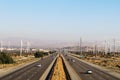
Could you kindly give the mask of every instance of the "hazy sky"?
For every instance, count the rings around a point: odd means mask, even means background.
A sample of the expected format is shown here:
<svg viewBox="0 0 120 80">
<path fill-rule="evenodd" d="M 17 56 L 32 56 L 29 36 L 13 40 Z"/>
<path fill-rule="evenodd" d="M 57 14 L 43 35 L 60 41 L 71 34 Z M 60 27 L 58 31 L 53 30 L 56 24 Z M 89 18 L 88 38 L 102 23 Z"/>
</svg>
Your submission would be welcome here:
<svg viewBox="0 0 120 80">
<path fill-rule="evenodd" d="M 52 40 L 67 41 L 78 40 L 80 36 L 86 40 L 100 40 L 118 38 L 120 37 L 120 0 L 0 0 L 0 39 L 5 38 L 13 37 L 22 38 L 27 38 L 45 40 Z"/>
</svg>

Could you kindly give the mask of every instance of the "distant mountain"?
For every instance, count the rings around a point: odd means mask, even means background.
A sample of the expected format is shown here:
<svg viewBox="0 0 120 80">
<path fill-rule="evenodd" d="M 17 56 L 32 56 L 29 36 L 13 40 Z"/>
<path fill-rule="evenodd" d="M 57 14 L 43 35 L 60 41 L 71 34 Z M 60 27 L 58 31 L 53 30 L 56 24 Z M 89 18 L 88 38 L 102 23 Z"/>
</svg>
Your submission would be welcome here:
<svg viewBox="0 0 120 80">
<path fill-rule="evenodd" d="M 1 39 L 3 43 L 4 46 L 8 46 L 9 41 L 10 43 L 10 45 L 13 46 L 19 47 L 20 46 L 20 42 L 22 39 L 23 43 L 23 46 L 26 46 L 27 45 L 27 41 L 31 42 L 30 43 L 31 48 L 32 47 L 39 48 L 59 48 L 68 46 L 72 46 L 76 44 L 73 42 L 67 42 L 56 40 L 49 40 L 35 39 L 26 38 L 20 37 L 22 38 L 18 37 L 11 37 L 7 38 Z"/>
</svg>

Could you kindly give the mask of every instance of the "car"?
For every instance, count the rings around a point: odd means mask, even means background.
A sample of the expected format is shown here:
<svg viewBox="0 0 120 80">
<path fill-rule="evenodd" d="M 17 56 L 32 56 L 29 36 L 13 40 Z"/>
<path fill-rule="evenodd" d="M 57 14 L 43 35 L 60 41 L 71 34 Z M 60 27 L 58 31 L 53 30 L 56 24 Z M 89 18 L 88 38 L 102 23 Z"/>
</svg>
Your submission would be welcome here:
<svg viewBox="0 0 120 80">
<path fill-rule="evenodd" d="M 41 67 L 41 64 L 40 64 L 38 65 L 37 66 L 37 67 Z"/>
<path fill-rule="evenodd" d="M 72 60 L 72 62 L 75 62 L 75 60 Z"/>
<path fill-rule="evenodd" d="M 87 74 L 92 74 L 92 71 L 91 70 L 87 70 Z"/>
</svg>

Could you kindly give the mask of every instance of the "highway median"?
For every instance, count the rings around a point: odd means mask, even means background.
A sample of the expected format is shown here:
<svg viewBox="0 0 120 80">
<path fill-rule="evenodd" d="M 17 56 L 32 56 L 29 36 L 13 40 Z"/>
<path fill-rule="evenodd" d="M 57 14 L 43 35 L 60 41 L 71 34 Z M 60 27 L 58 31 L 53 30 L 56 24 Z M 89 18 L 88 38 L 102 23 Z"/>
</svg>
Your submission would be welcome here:
<svg viewBox="0 0 120 80">
<path fill-rule="evenodd" d="M 61 80 L 81 80 L 79 76 L 77 74 L 72 68 L 67 61 L 62 55 L 63 54 L 58 54 L 57 56 L 49 66 L 46 70 L 42 76 L 39 80 L 56 80 L 54 79 Z"/>
</svg>

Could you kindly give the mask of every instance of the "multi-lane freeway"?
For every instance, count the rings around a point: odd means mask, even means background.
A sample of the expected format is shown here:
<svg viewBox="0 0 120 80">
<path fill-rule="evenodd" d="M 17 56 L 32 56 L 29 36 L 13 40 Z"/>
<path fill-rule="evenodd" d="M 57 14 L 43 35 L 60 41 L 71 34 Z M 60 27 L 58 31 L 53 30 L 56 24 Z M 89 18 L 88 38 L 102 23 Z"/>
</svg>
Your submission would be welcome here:
<svg viewBox="0 0 120 80">
<path fill-rule="evenodd" d="M 116 78 L 116 77 L 109 74 L 96 68 L 89 65 L 85 63 L 84 63 L 77 59 L 73 57 L 67 55 L 67 57 L 65 54 L 64 56 L 68 61 L 72 67 L 76 72 L 82 80 L 120 80 L 120 79 Z M 94 72 L 91 74 L 87 74 L 86 72 L 87 70 L 91 70 Z M 75 62 L 71 61 L 71 59 L 76 61 Z"/>
<path fill-rule="evenodd" d="M 39 80 L 39 79 L 42 75 L 44 72 L 48 67 L 51 63 L 56 55 L 56 54 L 52 55 L 51 55 L 47 57 L 32 64 L 18 70 L 5 76 L 1 78 L 0 79 L 1 80 Z M 41 67 L 40 67 L 36 65 L 41 65 Z"/>
<path fill-rule="evenodd" d="M 43 59 L 29 65 L 24 67 L 9 74 L 0 78 L 0 80 L 39 80 L 40 78 L 48 67 L 52 62 L 57 54 L 52 54 L 54 55 L 50 55 Z M 78 75 L 81 79 L 82 80 L 120 80 L 120 79 L 112 75 L 111 75 L 104 71 L 94 67 L 83 62 L 77 58 L 73 57 L 74 56 L 65 55 L 63 54 L 64 57 L 68 62 L 75 72 L 75 73 L 79 74 Z M 90 70 L 94 73 L 90 74 L 87 74 L 86 72 L 87 70 Z M 42 66 L 37 66 L 37 65 L 41 65 Z M 46 75 L 48 75 L 47 73 Z"/>
</svg>

